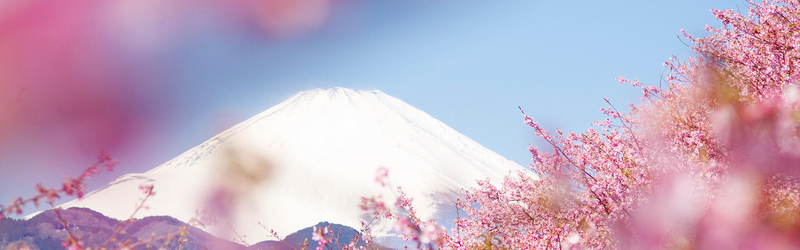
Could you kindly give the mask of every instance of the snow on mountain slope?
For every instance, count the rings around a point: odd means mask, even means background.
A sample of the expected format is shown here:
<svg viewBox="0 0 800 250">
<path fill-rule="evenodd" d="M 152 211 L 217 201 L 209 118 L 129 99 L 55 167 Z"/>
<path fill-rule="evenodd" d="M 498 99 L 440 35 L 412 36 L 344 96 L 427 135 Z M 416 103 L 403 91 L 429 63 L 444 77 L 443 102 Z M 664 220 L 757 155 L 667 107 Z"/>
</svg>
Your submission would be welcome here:
<svg viewBox="0 0 800 250">
<path fill-rule="evenodd" d="M 381 194 L 393 205 L 391 187 L 400 186 L 413 200 L 422 218 L 440 218 L 441 224 L 450 225 L 454 211 L 452 201 L 462 188 L 477 186 L 474 180 L 489 178 L 497 183 L 510 172 L 524 168 L 482 146 L 427 114 L 395 98 L 378 91 L 359 91 L 342 88 L 304 91 L 254 117 L 227 130 L 171 160 L 145 173 L 124 175 L 106 186 L 89 194 L 84 199 L 67 202 L 61 207 L 86 207 L 118 219 L 128 218 L 142 195 L 137 186 L 144 184 L 154 184 L 156 194 L 146 202 L 150 209 L 139 212 L 136 217 L 155 215 L 168 215 L 184 221 L 194 216 L 196 210 L 205 206 L 210 193 L 217 187 L 226 186 L 237 198 L 217 202 L 233 206 L 234 219 L 229 222 L 237 233 L 247 235 L 248 242 L 253 243 L 268 239 L 268 233 L 257 222 L 276 230 L 281 237 L 324 220 L 360 229 L 362 219 L 368 216 L 358 206 L 361 197 Z M 375 183 L 375 173 L 380 166 L 389 169 L 390 187 L 384 188 Z M 230 230 L 225 222 L 210 231 L 217 236 L 230 238 Z M 389 222 L 380 222 L 374 230 L 376 236 L 386 235 L 391 227 Z"/>
</svg>

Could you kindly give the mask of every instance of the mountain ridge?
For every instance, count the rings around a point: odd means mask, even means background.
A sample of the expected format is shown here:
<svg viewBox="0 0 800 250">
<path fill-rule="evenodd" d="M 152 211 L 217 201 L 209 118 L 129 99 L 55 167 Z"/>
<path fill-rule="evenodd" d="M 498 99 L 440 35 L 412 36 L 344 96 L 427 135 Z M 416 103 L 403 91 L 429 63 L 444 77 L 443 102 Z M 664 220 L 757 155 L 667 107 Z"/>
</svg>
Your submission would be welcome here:
<svg viewBox="0 0 800 250">
<path fill-rule="evenodd" d="M 187 250 L 198 249 L 255 250 L 288 250 L 298 248 L 301 243 L 308 242 L 308 249 L 313 249 L 319 245 L 312 239 L 312 229 L 330 226 L 333 232 L 343 232 L 338 241 L 348 243 L 356 237 L 363 239 L 358 231 L 346 226 L 324 222 L 320 222 L 313 226 L 309 226 L 290 234 L 281 241 L 275 240 L 267 240 L 246 246 L 236 242 L 218 238 L 196 227 L 188 226 L 188 232 L 184 246 Z M 33 250 L 46 249 L 63 249 L 61 244 L 66 238 L 61 221 L 57 219 L 54 210 L 49 210 L 28 219 L 14 219 L 8 218 L 0 220 L 0 249 L 10 249 L 12 245 L 21 243 Z M 110 237 L 115 228 L 121 221 L 106 216 L 87 208 L 69 208 L 61 212 L 72 232 L 80 237 L 80 240 L 89 246 L 96 246 L 99 242 L 103 242 Z M 147 240 L 152 234 L 157 237 L 164 236 L 168 233 L 178 233 L 180 226 L 184 226 L 184 222 L 169 216 L 148 216 L 131 222 L 124 228 L 125 232 L 117 236 L 117 242 L 123 242 L 130 240 L 134 245 L 139 239 Z M 139 250 L 148 249 L 144 244 L 134 249 Z M 171 240 L 170 245 L 177 246 L 176 240 Z M 375 249 L 385 249 L 377 245 Z M 360 240 L 358 246 L 365 244 Z"/>
</svg>

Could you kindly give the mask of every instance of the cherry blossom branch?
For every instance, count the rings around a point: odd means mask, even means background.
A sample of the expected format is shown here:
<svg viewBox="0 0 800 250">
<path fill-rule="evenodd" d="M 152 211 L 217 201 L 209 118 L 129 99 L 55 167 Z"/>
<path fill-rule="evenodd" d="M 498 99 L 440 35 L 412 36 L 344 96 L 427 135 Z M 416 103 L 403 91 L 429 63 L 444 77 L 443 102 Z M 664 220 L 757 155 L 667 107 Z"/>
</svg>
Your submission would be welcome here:
<svg viewBox="0 0 800 250">
<path fill-rule="evenodd" d="M 115 226 L 115 229 L 110 237 L 104 243 L 100 244 L 97 248 L 101 249 L 110 243 L 116 241 L 116 237 L 121 233 L 128 224 L 134 221 L 134 217 L 141 209 L 146 208 L 144 204 L 147 200 L 155 194 L 153 185 L 147 185 L 143 186 L 138 187 L 144 192 L 145 196 L 137 206 L 129 217 L 129 218 Z"/>
<path fill-rule="evenodd" d="M 245 236 L 243 237 L 238 234 L 229 223 L 226 222 L 226 224 L 230 230 L 234 233 L 235 237 L 233 240 L 235 243 L 237 240 L 241 243 L 247 247 L 251 246 L 245 241 L 244 237 L 247 237 Z"/>
<path fill-rule="evenodd" d="M 625 118 L 614 106 L 610 101 L 609 99 L 605 98 L 603 98 L 606 103 L 613 109 L 613 111 L 622 123 L 622 126 L 628 130 L 633 140 L 640 152 L 644 152 L 643 151 L 642 147 L 641 147 L 638 139 L 636 138 L 635 133 L 632 128 L 625 122 Z"/>
<path fill-rule="evenodd" d="M 561 155 L 573 166 L 582 172 L 586 176 L 590 177 L 594 182 L 598 182 L 596 178 L 592 175 L 586 171 L 585 167 L 581 167 L 576 163 L 553 141 L 551 137 L 547 135 L 546 131 L 545 131 L 530 119 L 524 112 L 520 106 L 519 108 L 520 110 L 526 118 L 526 123 L 532 127 L 536 130 L 537 134 L 541 135 L 540 137 L 544 139 Z M 604 209 L 605 213 L 610 215 L 611 213 L 609 206 L 605 200 L 600 197 L 593 190 L 589 189 L 590 193 L 594 196 Z"/>
<path fill-rule="evenodd" d="M 273 230 L 266 227 L 260 222 L 258 222 L 258 225 L 262 227 L 263 229 L 268 231 L 271 235 L 271 236 L 275 237 L 278 241 L 287 246 L 293 249 L 293 250 L 297 250 L 295 247 L 290 244 L 289 244 L 282 239 L 284 238 L 279 237 L 277 233 Z"/>
<path fill-rule="evenodd" d="M 57 208 L 54 210 L 58 220 L 62 225 L 67 233 L 67 238 L 62 244 L 63 247 L 71 249 L 85 249 L 85 247 L 81 244 L 79 240 L 74 234 L 71 230 L 66 219 L 63 218 L 61 214 L 61 208 Z"/>
</svg>

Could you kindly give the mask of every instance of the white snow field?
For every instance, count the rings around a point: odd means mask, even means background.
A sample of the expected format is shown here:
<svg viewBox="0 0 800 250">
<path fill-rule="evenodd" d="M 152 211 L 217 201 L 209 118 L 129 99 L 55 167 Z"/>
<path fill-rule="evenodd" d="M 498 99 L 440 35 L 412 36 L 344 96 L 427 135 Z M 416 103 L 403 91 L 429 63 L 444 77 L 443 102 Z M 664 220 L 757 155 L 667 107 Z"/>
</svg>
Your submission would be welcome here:
<svg viewBox="0 0 800 250">
<path fill-rule="evenodd" d="M 232 228 L 251 244 L 272 238 L 258 223 L 276 231 L 281 237 L 323 221 L 345 225 L 358 229 L 369 215 L 358 207 L 362 198 L 381 194 L 390 206 L 394 204 L 396 186 L 400 186 L 411 197 L 422 218 L 436 218 L 443 226 L 451 226 L 455 211 L 453 201 L 462 189 L 476 186 L 476 179 L 488 179 L 497 184 L 508 174 L 524 168 L 482 146 L 422 111 L 379 91 L 360 91 L 343 88 L 317 89 L 301 92 L 281 103 L 227 130 L 171 160 L 145 173 L 127 174 L 78 200 L 69 201 L 60 207 L 86 207 L 117 219 L 128 219 L 143 195 L 138 186 L 153 183 L 156 194 L 145 202 L 149 208 L 136 214 L 137 218 L 155 215 L 169 215 L 185 222 L 195 215 L 195 211 L 207 206 L 210 195 L 223 186 L 234 197 L 213 203 L 232 206 L 229 217 L 220 216 L 220 224 L 206 230 L 222 238 L 233 239 Z M 378 241 L 390 246 L 400 244 L 391 237 L 391 222 L 382 220 L 373 229 L 373 234 L 380 237 Z M 388 168 L 390 184 L 383 188 L 375 182 L 376 170 L 381 167 Z"/>
</svg>

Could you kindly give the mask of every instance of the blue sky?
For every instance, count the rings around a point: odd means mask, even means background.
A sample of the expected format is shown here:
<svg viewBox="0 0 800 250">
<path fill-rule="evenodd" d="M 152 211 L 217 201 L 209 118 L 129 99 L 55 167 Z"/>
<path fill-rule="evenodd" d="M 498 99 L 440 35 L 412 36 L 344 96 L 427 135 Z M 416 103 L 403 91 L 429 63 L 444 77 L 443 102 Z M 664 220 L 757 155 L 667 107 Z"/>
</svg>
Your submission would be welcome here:
<svg viewBox="0 0 800 250">
<path fill-rule="evenodd" d="M 616 83 L 615 77 L 637 78 L 656 85 L 663 70 L 662 63 L 672 55 L 684 58 L 694 55 L 677 37 L 682 28 L 693 34 L 703 35 L 705 24 L 718 25 L 709 9 L 745 7 L 740 1 L 504 1 L 500 3 L 485 1 L 376 1 L 344 10 L 334 15 L 330 26 L 306 38 L 264 44 L 246 41 L 213 41 L 224 44 L 218 51 L 205 51 L 206 45 L 191 54 L 199 62 L 215 62 L 211 64 L 187 65 L 180 80 L 193 90 L 186 103 L 206 102 L 200 105 L 188 104 L 183 114 L 201 122 L 177 125 L 177 130 L 192 129 L 176 133 L 175 137 L 192 141 L 175 143 L 171 156 L 213 135 L 207 130 L 209 113 L 215 109 L 235 110 L 241 121 L 302 90 L 340 86 L 358 89 L 377 89 L 396 97 L 429 114 L 489 148 L 523 165 L 528 164 L 527 144 L 536 142 L 531 131 L 523 123 L 517 106 L 521 106 L 534 118 L 547 127 L 578 131 L 586 130 L 592 121 L 604 118 L 597 108 L 606 106 L 602 98 L 608 98 L 617 106 L 638 102 L 640 90 Z"/>
<path fill-rule="evenodd" d="M 121 162 L 117 171 L 91 181 L 90 189 L 102 186 L 123 173 L 147 171 L 213 136 L 222 127 L 242 121 L 278 103 L 300 91 L 316 88 L 344 87 L 369 90 L 380 90 L 422 110 L 490 149 L 524 166 L 529 163 L 528 144 L 542 145 L 524 124 L 517 106 L 522 106 L 529 115 L 546 127 L 583 132 L 595 120 L 604 118 L 597 108 L 606 106 L 602 98 L 608 98 L 618 107 L 639 102 L 640 89 L 617 84 L 616 77 L 637 78 L 648 84 L 657 84 L 663 70 L 662 63 L 672 55 L 684 59 L 694 54 L 676 37 L 682 28 L 696 36 L 704 36 L 703 25 L 719 26 L 709 9 L 747 8 L 742 1 L 728 0 L 614 1 L 356 1 L 337 7 L 321 30 L 303 36 L 279 40 L 257 39 L 240 32 L 222 30 L 189 42 L 179 50 L 170 52 L 174 69 L 169 73 L 168 96 L 173 107 L 171 113 L 133 149 L 115 154 Z M 68 171 L 49 179 L 33 179 L 27 171 L 6 171 L 0 185 L 0 200 L 9 201 L 15 196 L 30 194 L 35 183 L 40 181 L 55 186 Z M 14 160 L 18 164 L 36 163 L 34 154 Z M 220 126 L 219 117 L 229 118 Z"/>
</svg>

